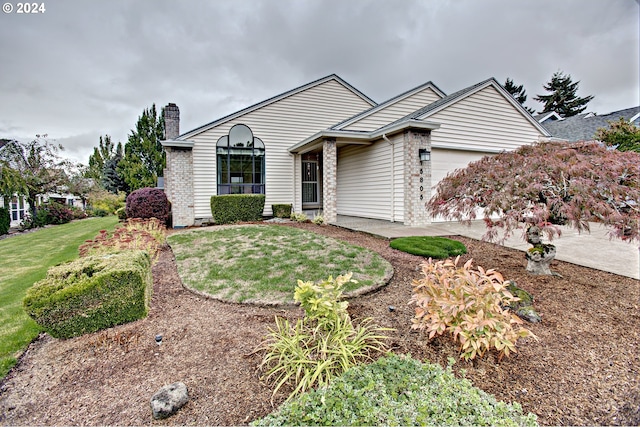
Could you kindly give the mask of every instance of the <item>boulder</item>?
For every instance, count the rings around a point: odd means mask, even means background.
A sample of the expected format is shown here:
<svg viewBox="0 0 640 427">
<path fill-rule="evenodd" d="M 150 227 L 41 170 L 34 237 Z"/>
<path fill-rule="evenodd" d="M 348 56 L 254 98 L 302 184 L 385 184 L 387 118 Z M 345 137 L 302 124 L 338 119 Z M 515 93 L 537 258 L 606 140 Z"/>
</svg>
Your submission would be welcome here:
<svg viewBox="0 0 640 427">
<path fill-rule="evenodd" d="M 534 298 L 530 293 L 523 289 L 518 287 L 516 281 L 508 281 L 507 289 L 511 294 L 520 299 L 519 301 L 512 302 L 509 307 L 517 315 L 524 320 L 533 323 L 540 322 L 542 319 L 533 307 Z"/>
<path fill-rule="evenodd" d="M 181 382 L 177 382 L 163 387 L 156 392 L 152 397 L 150 402 L 152 413 L 154 419 L 164 419 L 176 413 L 180 408 L 186 404 L 189 398 L 187 388 L 185 384 Z"/>
</svg>

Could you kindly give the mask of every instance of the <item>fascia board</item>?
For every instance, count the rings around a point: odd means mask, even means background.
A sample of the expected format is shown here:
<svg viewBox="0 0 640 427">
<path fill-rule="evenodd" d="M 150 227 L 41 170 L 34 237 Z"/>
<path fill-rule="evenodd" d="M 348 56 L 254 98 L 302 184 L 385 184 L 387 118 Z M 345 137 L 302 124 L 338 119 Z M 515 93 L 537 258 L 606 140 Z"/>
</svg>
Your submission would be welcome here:
<svg viewBox="0 0 640 427">
<path fill-rule="evenodd" d="M 192 141 L 176 140 L 167 140 L 163 141 L 159 141 L 163 147 L 180 148 L 193 148 L 194 144 L 194 142 Z"/>
<path fill-rule="evenodd" d="M 383 135 L 391 135 L 409 129 L 420 129 L 431 130 L 438 129 L 440 125 L 433 122 L 414 120 L 407 120 L 386 128 L 384 127 L 371 132 L 345 131 L 327 130 L 321 131 L 311 136 L 289 148 L 288 151 L 295 154 L 303 154 L 318 146 L 324 139 L 331 138 L 339 139 L 342 141 L 350 141 L 356 144 L 367 144 L 383 137 Z"/>
</svg>

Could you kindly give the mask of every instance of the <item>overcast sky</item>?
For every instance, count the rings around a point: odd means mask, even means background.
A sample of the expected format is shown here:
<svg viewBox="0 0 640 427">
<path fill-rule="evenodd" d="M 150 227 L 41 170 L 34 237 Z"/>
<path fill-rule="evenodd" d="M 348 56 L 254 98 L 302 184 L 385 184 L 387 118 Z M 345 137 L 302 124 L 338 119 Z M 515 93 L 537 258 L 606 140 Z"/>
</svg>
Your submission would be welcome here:
<svg viewBox="0 0 640 427">
<path fill-rule="evenodd" d="M 639 105 L 639 5 L 637 0 L 370 0 L 231 0 L 44 0 L 44 13 L 17 14 L 18 2 L 2 0 L 4 13 L 0 13 L 0 138 L 30 139 L 44 132 L 67 148 L 63 156 L 86 163 L 101 134 L 124 142 L 143 110 L 155 103 L 158 109 L 170 102 L 178 103 L 181 113 L 181 133 L 278 94 L 334 72 L 378 103 L 430 80 L 449 94 L 493 76 L 502 84 L 508 76 L 525 87 L 529 98 L 526 105 L 539 111 L 543 105 L 533 100 L 554 72 L 561 70 L 580 82 L 578 96 L 595 95 L 587 110 L 602 114 Z"/>
</svg>

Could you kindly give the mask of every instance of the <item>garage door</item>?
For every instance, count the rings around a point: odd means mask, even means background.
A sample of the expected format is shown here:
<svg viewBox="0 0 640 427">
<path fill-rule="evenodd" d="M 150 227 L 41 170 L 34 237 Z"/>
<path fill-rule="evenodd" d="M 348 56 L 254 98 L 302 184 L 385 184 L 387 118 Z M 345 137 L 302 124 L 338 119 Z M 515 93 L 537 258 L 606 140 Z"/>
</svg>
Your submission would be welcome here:
<svg viewBox="0 0 640 427">
<path fill-rule="evenodd" d="M 483 153 L 470 151 L 450 150 L 433 148 L 431 152 L 432 176 L 432 194 L 435 194 L 435 187 L 449 172 L 453 172 L 457 169 L 465 168 L 470 162 L 478 160 L 488 153 Z M 435 222 L 443 221 L 443 219 L 439 217 L 437 217 L 431 220 Z"/>
</svg>

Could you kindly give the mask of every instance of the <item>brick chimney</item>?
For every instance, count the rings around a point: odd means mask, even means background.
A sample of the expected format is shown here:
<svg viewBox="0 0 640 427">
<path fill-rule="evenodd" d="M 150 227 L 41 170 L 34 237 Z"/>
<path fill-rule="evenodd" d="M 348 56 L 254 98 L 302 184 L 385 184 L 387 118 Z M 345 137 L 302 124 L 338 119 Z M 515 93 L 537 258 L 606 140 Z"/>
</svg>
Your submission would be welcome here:
<svg viewBox="0 0 640 427">
<path fill-rule="evenodd" d="M 165 140 L 171 140 L 176 139 L 179 135 L 179 130 L 180 114 L 178 106 L 174 103 L 169 103 L 164 109 L 165 134 L 164 136 Z"/>
</svg>

